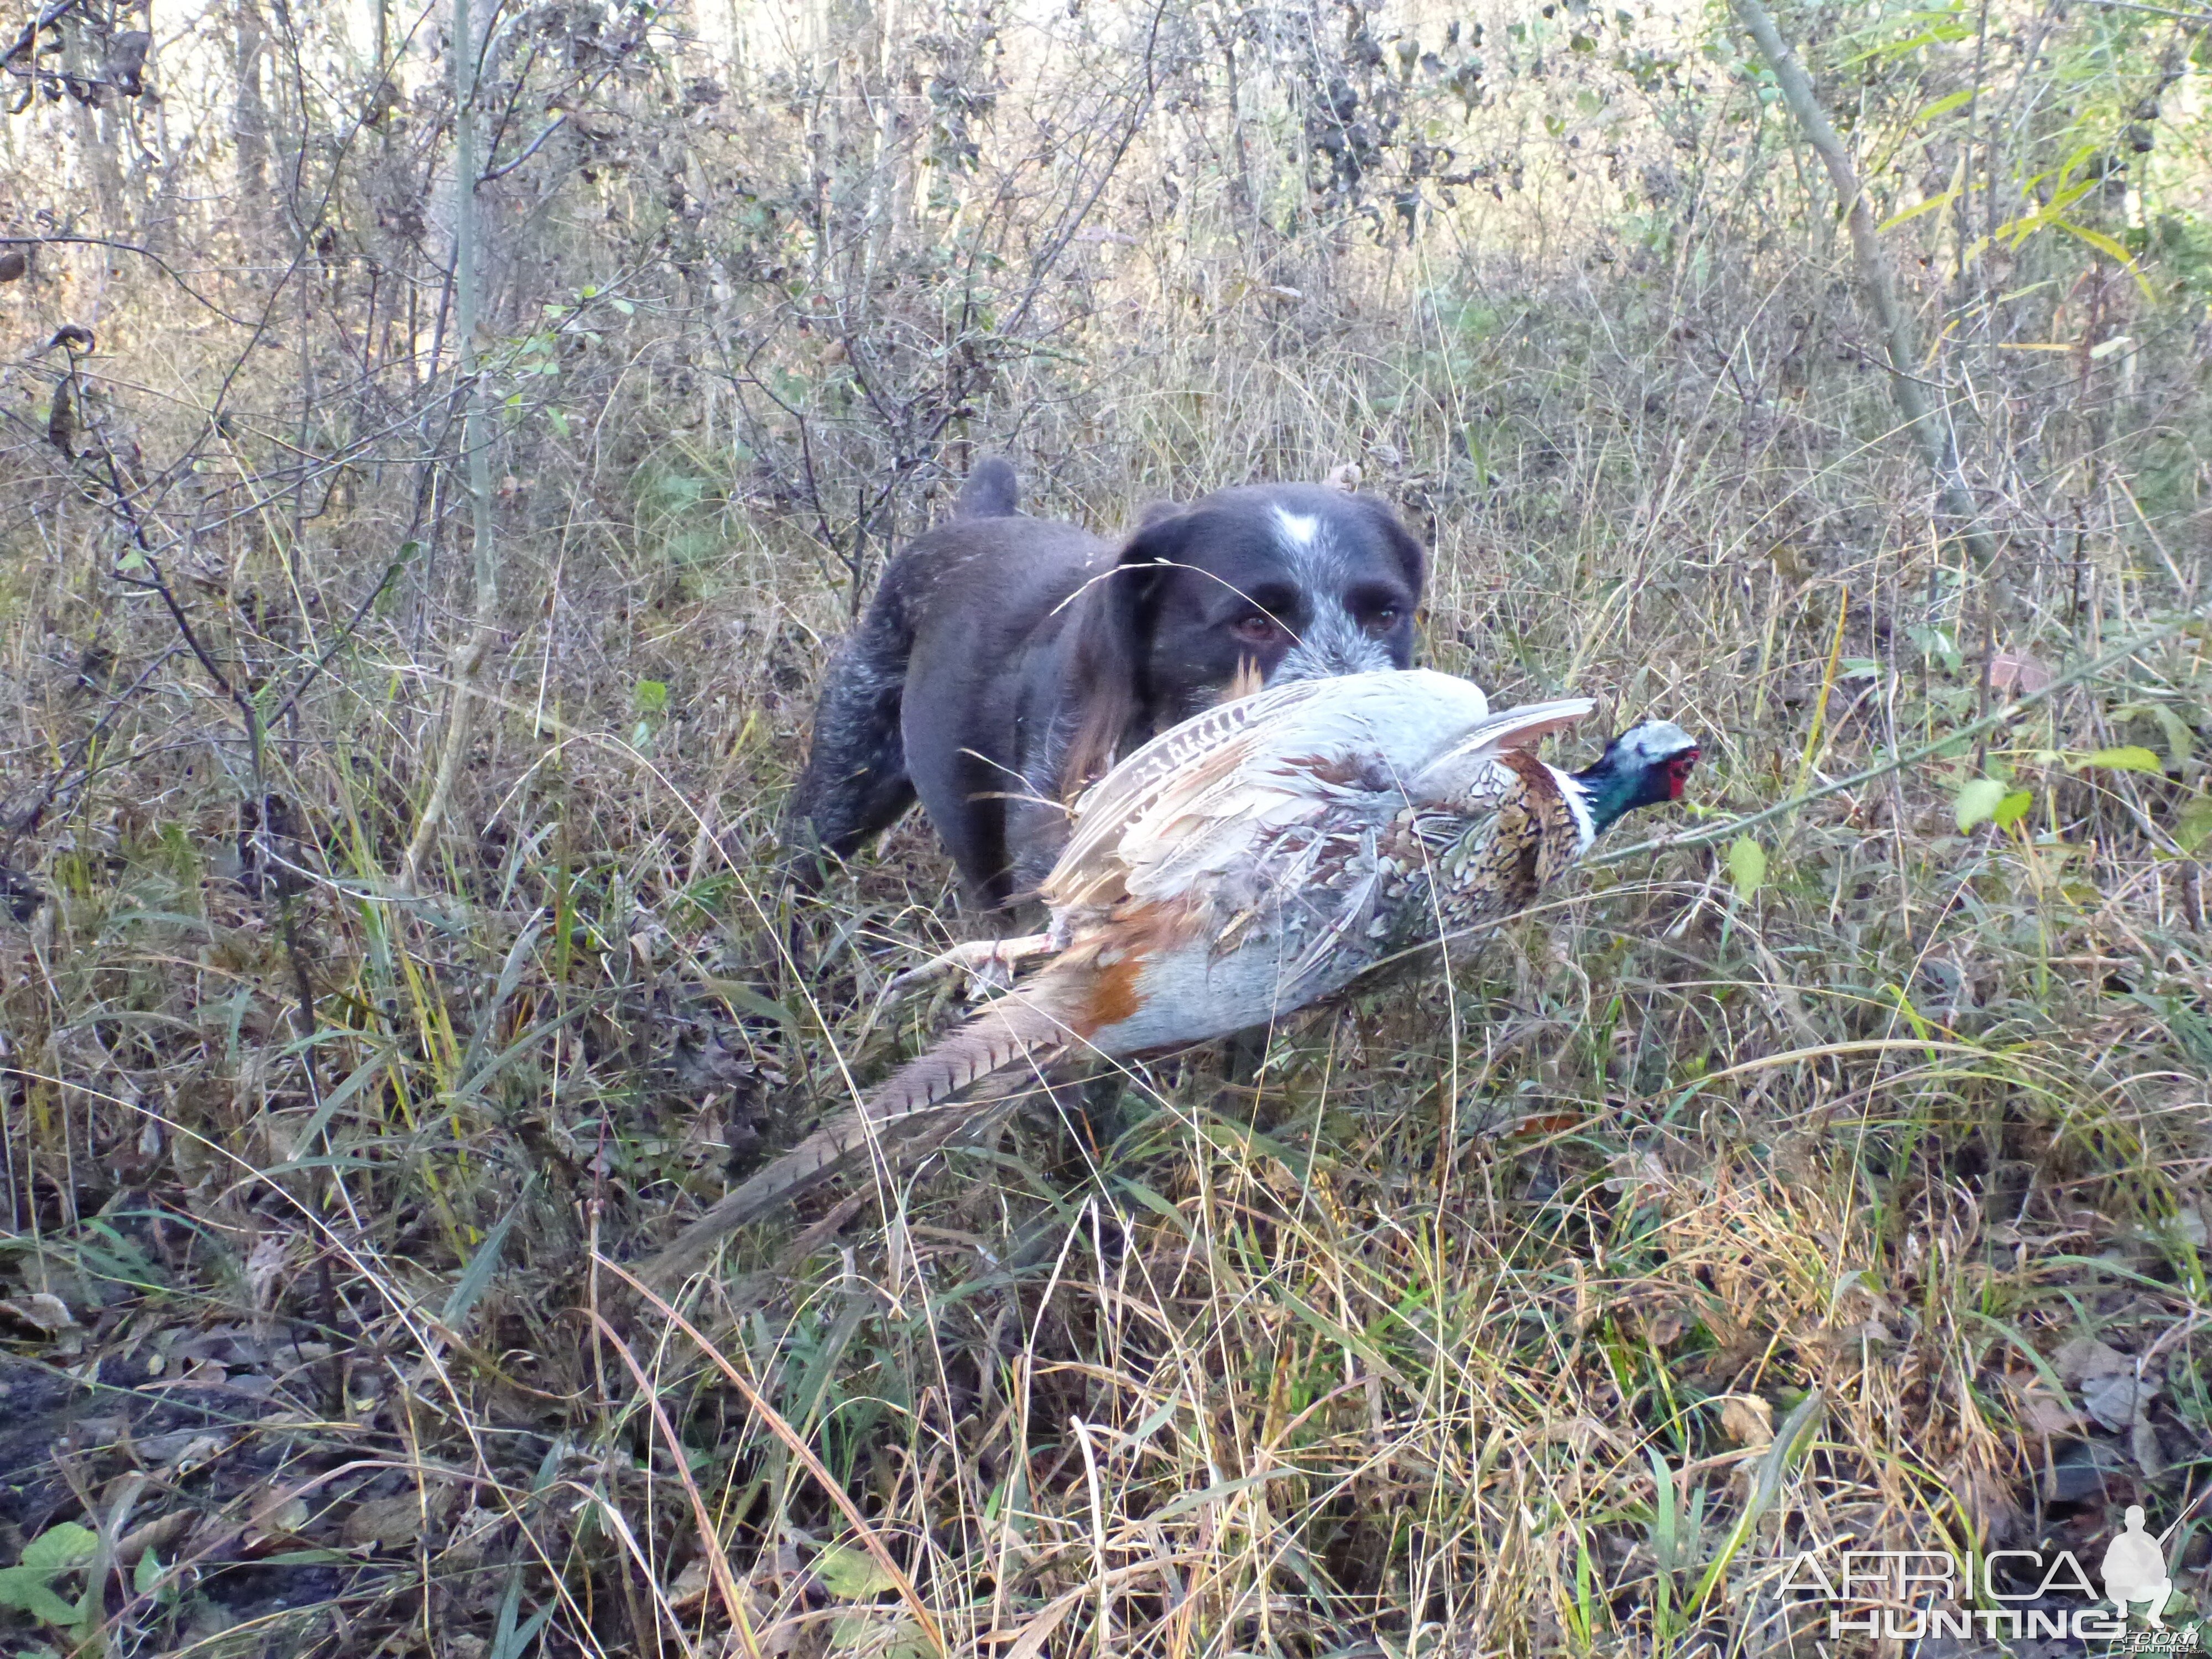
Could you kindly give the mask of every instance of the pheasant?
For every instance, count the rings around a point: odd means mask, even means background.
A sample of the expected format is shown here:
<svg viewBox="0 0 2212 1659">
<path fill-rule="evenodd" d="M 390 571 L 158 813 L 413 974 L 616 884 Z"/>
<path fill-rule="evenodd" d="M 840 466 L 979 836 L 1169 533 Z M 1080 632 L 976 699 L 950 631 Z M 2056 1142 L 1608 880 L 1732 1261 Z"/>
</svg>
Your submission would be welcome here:
<svg viewBox="0 0 2212 1659">
<path fill-rule="evenodd" d="M 1407 669 L 1297 682 L 1219 705 L 1163 733 L 1118 766 L 1078 801 L 1066 848 L 1040 892 L 1052 915 L 1047 933 L 957 949 L 931 964 L 1006 968 L 1039 957 L 1049 961 L 877 1088 L 857 1111 L 824 1127 L 725 1197 L 647 1265 L 648 1276 L 667 1283 L 691 1268 L 728 1231 L 877 1153 L 896 1165 L 941 1145 L 1024 1080 L 1086 1055 L 1113 1060 L 1224 1036 L 1278 1018 L 1332 995 L 1384 961 L 1523 909 L 1626 811 L 1679 798 L 1699 747 L 1679 726 L 1647 722 L 1613 739 L 1596 764 L 1571 775 L 1539 761 L 1529 746 L 1594 708 L 1584 698 L 1538 702 L 1493 714 L 1477 687 L 1443 673 Z"/>
</svg>

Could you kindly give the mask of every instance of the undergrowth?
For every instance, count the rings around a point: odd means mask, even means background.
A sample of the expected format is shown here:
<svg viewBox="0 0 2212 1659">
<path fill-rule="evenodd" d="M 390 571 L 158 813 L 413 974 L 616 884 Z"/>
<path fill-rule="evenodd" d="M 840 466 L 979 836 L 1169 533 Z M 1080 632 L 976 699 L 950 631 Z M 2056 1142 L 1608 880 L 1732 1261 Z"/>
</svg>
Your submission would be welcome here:
<svg viewBox="0 0 2212 1659">
<path fill-rule="evenodd" d="M 260 303 L 239 369 L 196 301 L 147 275 L 89 349 L 47 337 L 97 289 L 91 266 L 27 299 L 10 380 L 0 661 L 18 715 L 0 763 L 0 1066 L 9 1231 L 0 1240 L 0 1605 L 21 1652 L 1329 1656 L 1828 1653 L 1825 1606 L 1774 1589 L 1802 1549 L 2100 1550 L 2130 1501 L 2148 1506 L 2189 1607 L 2203 1597 L 2212 1028 L 2200 845 L 2207 836 L 2203 305 L 2185 259 L 2137 270 L 2050 231 L 2003 271 L 2033 301 L 1925 266 L 1917 301 L 1966 342 L 1947 359 L 2002 560 L 1980 569 L 1930 516 L 1829 234 L 1749 76 L 1656 146 L 1638 214 L 1571 228 L 1531 206 L 1503 238 L 1472 174 L 1462 215 L 1268 220 L 1268 183 L 1157 137 L 1216 220 L 1149 180 L 1103 198 L 1128 231 L 1076 243 L 1092 198 L 1029 204 L 1080 269 L 997 258 L 988 360 L 963 358 L 940 265 L 852 276 L 824 252 L 770 333 L 736 338 L 684 236 L 742 248 L 763 292 L 799 281 L 766 176 L 634 196 L 618 231 L 514 216 L 510 326 L 492 349 L 501 629 L 448 823 L 414 889 L 397 878 L 434 768 L 466 546 L 428 300 L 392 301 L 352 245 L 230 279 L 226 304 Z M 1705 744 L 1675 831 L 1721 827 L 1946 736 L 2060 677 L 2020 718 L 1750 828 L 1598 866 L 1441 975 L 1362 993 L 1285 1025 L 1250 1087 L 1204 1050 L 1138 1066 L 1118 1115 L 1038 1098 L 992 1139 L 749 1231 L 666 1309 L 624 1275 L 727 1185 L 924 1043 L 951 1011 L 885 992 L 918 951 L 983 931 L 918 818 L 806 899 L 780 881 L 776 830 L 821 665 L 882 556 L 994 448 L 1014 456 L 1033 509 L 1115 531 L 1151 500 L 1358 465 L 1433 547 L 1421 656 L 1510 702 L 1574 690 L 1601 700 L 1588 736 L 1659 714 Z M 726 109 L 695 86 L 661 101 L 738 149 L 805 100 Z M 1022 138 L 1004 176 L 1106 186 L 1118 127 L 1045 176 Z M 933 82 L 940 146 L 983 115 Z M 571 205 L 626 143 L 591 136 Z M 425 163 L 357 127 L 379 169 Z M 2099 109 L 2142 121 L 2117 70 Z"/>
</svg>

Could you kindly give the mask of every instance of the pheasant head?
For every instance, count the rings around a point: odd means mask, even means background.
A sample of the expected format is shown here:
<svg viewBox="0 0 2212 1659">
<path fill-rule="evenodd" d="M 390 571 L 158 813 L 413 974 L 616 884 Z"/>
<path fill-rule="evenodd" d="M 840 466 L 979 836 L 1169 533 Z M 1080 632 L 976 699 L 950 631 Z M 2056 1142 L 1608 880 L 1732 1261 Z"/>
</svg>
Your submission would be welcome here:
<svg viewBox="0 0 2212 1659">
<path fill-rule="evenodd" d="M 1587 837 L 1593 841 L 1627 811 L 1680 799 L 1688 774 L 1701 753 L 1697 739 L 1672 722 L 1656 721 L 1642 724 L 1613 738 L 1596 763 L 1571 776 L 1579 790 L 1579 802 L 1588 817 Z"/>
</svg>

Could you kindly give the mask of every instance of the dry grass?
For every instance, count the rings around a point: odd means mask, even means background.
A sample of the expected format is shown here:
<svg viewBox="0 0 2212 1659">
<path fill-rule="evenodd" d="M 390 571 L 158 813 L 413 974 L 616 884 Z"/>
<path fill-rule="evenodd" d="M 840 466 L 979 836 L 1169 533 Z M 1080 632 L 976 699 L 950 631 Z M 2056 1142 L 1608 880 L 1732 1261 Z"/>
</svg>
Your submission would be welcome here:
<svg viewBox="0 0 2212 1659">
<path fill-rule="evenodd" d="M 2146 1501 L 2198 1595 L 2207 1441 L 2208 963 L 2198 862 L 2209 672 L 2201 629 L 2176 633 L 1990 738 L 1766 825 L 1755 891 L 1721 845 L 1611 864 L 1442 977 L 1367 994 L 1277 1034 L 1256 1091 L 1229 1091 L 1206 1054 L 1146 1067 L 1103 1141 L 1041 1107 L 899 1184 L 744 1237 L 668 1314 L 622 1276 L 726 1182 L 913 1049 L 945 1011 L 879 996 L 915 950 L 974 927 L 918 821 L 796 915 L 773 877 L 775 817 L 798 760 L 814 673 L 854 595 L 782 471 L 744 459 L 700 321 L 668 289 L 619 316 L 598 301 L 559 392 L 534 404 L 500 508 L 508 623 L 494 703 L 422 894 L 390 883 L 428 777 L 458 553 L 434 541 L 379 599 L 422 476 L 394 458 L 289 476 L 217 446 L 161 499 L 203 560 L 165 573 L 216 664 L 245 687 L 313 685 L 267 722 L 268 821 L 257 836 L 241 724 L 150 592 L 117 584 L 114 491 L 24 428 L 6 464 L 23 503 L 1 601 L 16 808 L 64 782 L 3 856 L 46 900 L 0 934 L 7 1202 L 0 1508 L 27 1543 L 67 1522 L 90 1528 L 13 1638 L 58 1651 L 1083 1655 L 1808 1654 L 1828 1650 L 1809 1610 L 1759 1595 L 1798 1547 L 2101 1547 L 2113 1505 Z M 1561 236 L 1522 262 L 1455 247 L 1443 219 L 1412 252 L 1280 245 L 1268 290 L 1229 282 L 1194 241 L 1140 248 L 1060 353 L 1006 367 L 965 423 L 975 446 L 1012 447 L 1041 507 L 1112 527 L 1151 497 L 1358 462 L 1434 543 L 1424 656 L 1513 701 L 1575 688 L 1617 723 L 1661 712 L 1708 738 L 1688 822 L 1723 823 L 1960 726 L 1982 708 L 1989 647 L 2063 670 L 2200 601 L 2205 428 L 2188 297 L 2130 313 L 2138 355 L 1978 357 L 1960 368 L 1988 418 L 1976 459 L 2009 539 L 2001 587 L 1942 542 L 1826 263 L 1753 243 Z M 151 327 L 82 371 L 108 410 L 110 448 L 165 437 L 158 396 L 210 384 L 216 348 Z M 2034 796 L 2015 823 L 1957 830 L 1956 790 L 1984 770 Z M 2111 266 L 2032 320 L 2057 331 L 2138 303 Z M 261 436 L 313 366 L 304 351 L 251 385 Z M 2093 1387 L 2113 1354 L 2145 1385 L 2130 1412 Z M 2081 763 L 2122 744 L 2171 758 L 2164 775 Z"/>
</svg>

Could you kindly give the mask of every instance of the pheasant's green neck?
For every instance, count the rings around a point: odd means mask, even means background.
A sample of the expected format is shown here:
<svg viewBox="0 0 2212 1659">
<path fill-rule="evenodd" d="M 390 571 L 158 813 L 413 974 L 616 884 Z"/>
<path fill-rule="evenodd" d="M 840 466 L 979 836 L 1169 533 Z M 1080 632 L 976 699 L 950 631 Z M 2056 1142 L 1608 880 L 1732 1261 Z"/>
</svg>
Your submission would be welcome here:
<svg viewBox="0 0 2212 1659">
<path fill-rule="evenodd" d="M 1586 814 L 1590 840 L 1594 840 L 1626 812 L 1680 798 L 1686 771 L 1698 757 L 1698 746 L 1686 732 L 1668 722 L 1648 722 L 1613 738 L 1598 762 L 1571 777 Z"/>
<path fill-rule="evenodd" d="M 1616 764 L 1610 751 L 1605 759 L 1571 776 L 1583 791 L 1583 802 L 1589 815 L 1592 840 L 1603 836 L 1608 828 L 1627 812 L 1650 801 L 1648 767 Z"/>
<path fill-rule="evenodd" d="M 1642 778 L 1620 768 L 1609 768 L 1601 763 L 1571 775 L 1583 792 L 1583 802 L 1589 815 L 1593 840 L 1602 836 L 1612 824 L 1638 805 Z"/>
</svg>

